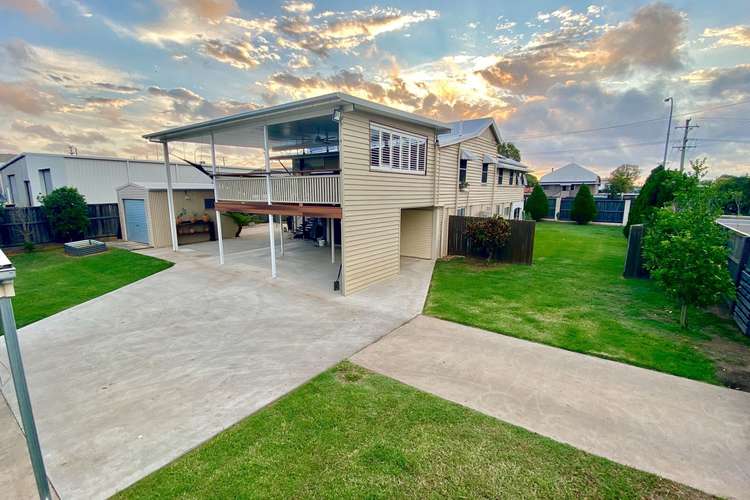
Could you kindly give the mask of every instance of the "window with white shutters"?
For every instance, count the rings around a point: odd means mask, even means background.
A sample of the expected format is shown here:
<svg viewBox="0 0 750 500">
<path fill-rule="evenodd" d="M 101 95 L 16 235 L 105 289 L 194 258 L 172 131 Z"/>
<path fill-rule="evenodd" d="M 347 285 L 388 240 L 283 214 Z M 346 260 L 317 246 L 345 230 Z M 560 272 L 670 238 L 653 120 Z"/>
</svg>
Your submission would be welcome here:
<svg viewBox="0 0 750 500">
<path fill-rule="evenodd" d="M 422 175 L 426 174 L 427 138 L 376 124 L 370 124 L 370 165 L 373 170 L 383 170 Z"/>
</svg>

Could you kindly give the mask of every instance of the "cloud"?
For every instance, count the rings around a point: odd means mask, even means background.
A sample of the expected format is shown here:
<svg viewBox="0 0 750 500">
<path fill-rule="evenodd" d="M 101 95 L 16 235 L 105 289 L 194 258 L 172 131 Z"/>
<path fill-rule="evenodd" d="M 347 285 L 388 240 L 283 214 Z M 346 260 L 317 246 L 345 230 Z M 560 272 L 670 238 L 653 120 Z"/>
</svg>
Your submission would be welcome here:
<svg viewBox="0 0 750 500">
<path fill-rule="evenodd" d="M 680 48 L 686 34 L 686 22 L 683 16 L 671 7 L 661 3 L 655 3 L 641 8 L 635 12 L 631 19 L 615 26 L 600 26 L 593 24 L 592 17 L 598 16 L 598 10 L 575 13 L 570 9 L 562 9 L 549 13 L 539 13 L 538 18 L 543 22 L 557 21 L 559 25 L 556 29 L 534 34 L 528 44 L 520 49 L 501 56 L 495 64 L 480 70 L 479 74 L 495 87 L 532 95 L 541 95 L 553 85 L 570 81 L 590 81 L 629 74 L 640 70 L 661 71 L 675 71 L 683 66 Z"/>
<path fill-rule="evenodd" d="M 11 130 L 24 134 L 42 138 L 49 141 L 68 144 L 75 144 L 88 145 L 108 142 L 109 140 L 105 135 L 97 131 L 91 130 L 83 130 L 68 134 L 63 133 L 48 125 L 34 124 L 16 120 L 11 124 Z"/>
<path fill-rule="evenodd" d="M 233 40 L 229 42 L 224 42 L 218 39 L 213 39 L 204 41 L 202 48 L 202 52 L 208 56 L 237 68 L 242 69 L 251 69 L 259 65 L 264 61 L 276 60 L 280 57 L 271 51 L 270 47 L 265 44 L 253 44 L 247 41 L 239 40 Z"/>
<path fill-rule="evenodd" d="M 683 76 L 682 80 L 696 86 L 706 95 L 713 98 L 729 98 L 727 99 L 750 97 L 750 64 L 745 64 L 727 68 L 716 68 L 702 69 L 691 72 Z"/>
<path fill-rule="evenodd" d="M 705 28 L 702 35 L 705 38 L 715 39 L 712 48 L 721 47 L 735 46 L 742 47 L 750 47 L 750 26 L 746 25 L 737 25 L 725 28 Z"/>
<path fill-rule="evenodd" d="M 0 81 L 0 106 L 32 115 L 40 115 L 54 108 L 53 99 L 51 95 L 39 89 L 28 82 L 6 82 Z"/>
<path fill-rule="evenodd" d="M 236 0 L 181 0 L 181 4 L 199 16 L 205 18 L 212 20 L 218 20 L 239 9 L 235 1 Z M 174 2 L 164 2 L 171 6 Z"/>
<path fill-rule="evenodd" d="M 18 11 L 35 20 L 49 21 L 54 17 L 54 13 L 44 0 L 0 0 L 0 9 L 11 10 Z"/>
<path fill-rule="evenodd" d="M 282 9 L 288 12 L 299 14 L 303 14 L 308 12 L 314 9 L 314 5 L 312 2 L 296 1 L 289 1 L 282 4 Z"/>
</svg>

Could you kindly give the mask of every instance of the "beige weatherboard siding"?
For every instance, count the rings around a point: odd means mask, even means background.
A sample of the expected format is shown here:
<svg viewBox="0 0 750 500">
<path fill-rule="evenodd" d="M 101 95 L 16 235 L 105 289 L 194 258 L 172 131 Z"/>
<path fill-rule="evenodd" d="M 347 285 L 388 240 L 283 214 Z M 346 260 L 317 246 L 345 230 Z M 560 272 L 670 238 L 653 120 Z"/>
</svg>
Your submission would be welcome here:
<svg viewBox="0 0 750 500">
<path fill-rule="evenodd" d="M 435 172 L 435 130 L 401 121 L 359 111 L 344 113 L 341 123 L 342 143 L 341 147 L 343 234 L 343 258 L 344 294 L 351 294 L 373 283 L 397 275 L 400 268 L 401 209 L 430 207 L 434 206 Z M 370 123 L 387 127 L 426 138 L 426 173 L 416 174 L 374 169 L 370 166 Z"/>
<path fill-rule="evenodd" d="M 400 254 L 404 256 L 428 259 L 433 258 L 433 231 L 435 210 L 431 208 L 426 208 L 422 209 L 401 209 L 400 246 Z"/>
</svg>

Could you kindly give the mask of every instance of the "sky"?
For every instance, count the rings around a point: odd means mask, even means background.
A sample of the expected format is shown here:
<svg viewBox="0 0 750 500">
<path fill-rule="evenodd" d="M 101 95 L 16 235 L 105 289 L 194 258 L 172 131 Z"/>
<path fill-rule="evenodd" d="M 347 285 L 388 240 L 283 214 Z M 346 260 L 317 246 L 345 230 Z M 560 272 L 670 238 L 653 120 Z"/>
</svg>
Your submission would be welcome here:
<svg viewBox="0 0 750 500">
<path fill-rule="evenodd" d="M 692 118 L 687 159 L 707 157 L 709 176 L 750 173 L 750 10 L 746 1 L 606 2 L 474 2 L 402 0 L 393 3 L 288 1 L 279 3 L 232 0 L 138 0 L 123 2 L 84 0 L 0 0 L 0 152 L 38 151 L 65 154 L 71 144 L 82 154 L 156 159 L 159 147 L 140 138 L 144 133 L 338 90 L 444 121 L 494 116 L 504 139 L 517 144 L 524 160 L 538 175 L 574 161 L 604 176 L 623 163 L 640 165 L 645 174 L 663 159 L 670 96 L 674 98 L 674 126 Z M 678 166 L 683 129 L 672 129 L 667 167 Z M 228 150 L 220 152 L 227 163 L 251 164 L 255 157 Z M 199 158 L 206 153 L 184 144 L 180 154 Z"/>
</svg>

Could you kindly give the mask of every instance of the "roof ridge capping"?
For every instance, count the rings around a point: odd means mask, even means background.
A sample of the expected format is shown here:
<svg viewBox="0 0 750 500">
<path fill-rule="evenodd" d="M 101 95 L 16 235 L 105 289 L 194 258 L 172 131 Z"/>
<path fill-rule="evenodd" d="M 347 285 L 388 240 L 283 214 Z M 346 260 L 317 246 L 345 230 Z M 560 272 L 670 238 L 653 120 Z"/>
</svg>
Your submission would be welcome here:
<svg viewBox="0 0 750 500">
<path fill-rule="evenodd" d="M 357 97 L 341 92 L 334 92 L 263 108 L 259 108 L 226 116 L 146 134 L 141 137 L 154 142 L 160 142 L 204 135 L 214 129 L 244 122 L 251 122 L 255 120 L 262 123 L 265 118 L 285 113 L 291 113 L 305 108 L 329 104 L 334 105 L 351 104 L 355 109 L 359 107 L 364 110 L 436 129 L 440 133 L 449 131 L 450 127 L 443 122 Z"/>
</svg>

